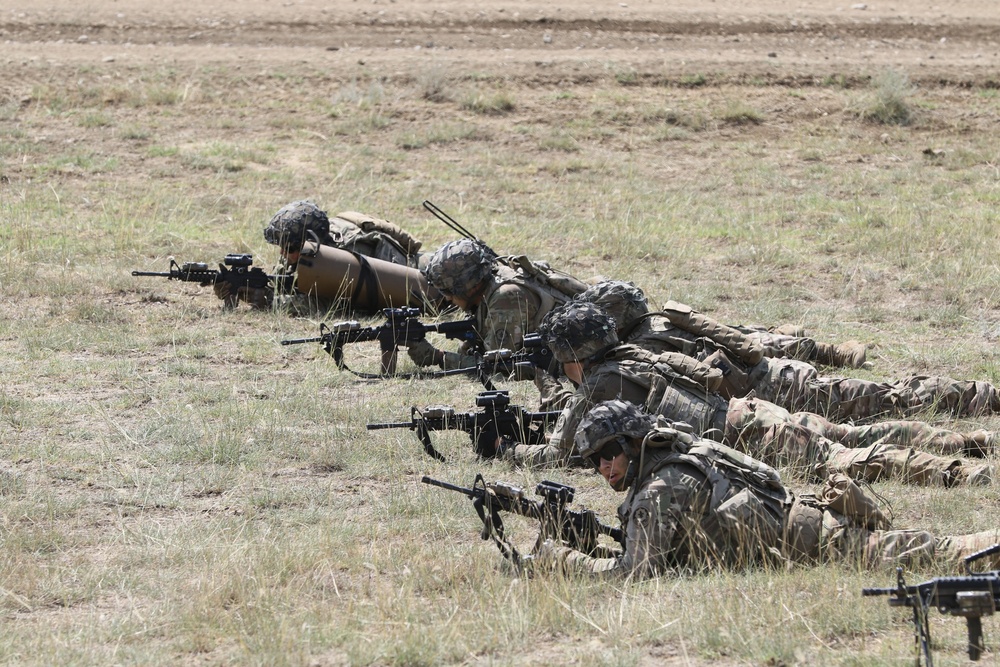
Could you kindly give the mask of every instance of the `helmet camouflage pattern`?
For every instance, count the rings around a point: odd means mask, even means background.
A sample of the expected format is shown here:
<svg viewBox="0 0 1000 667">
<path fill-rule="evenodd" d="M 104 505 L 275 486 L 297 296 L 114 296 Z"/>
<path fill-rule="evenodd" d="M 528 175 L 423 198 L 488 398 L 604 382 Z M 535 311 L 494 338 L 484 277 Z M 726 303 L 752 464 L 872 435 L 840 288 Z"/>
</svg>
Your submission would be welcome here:
<svg viewBox="0 0 1000 667">
<path fill-rule="evenodd" d="M 615 320 L 619 328 L 626 327 L 644 314 L 649 312 L 648 302 L 642 290 L 631 282 L 616 280 L 604 280 L 590 287 L 575 297 L 575 299 L 596 304 L 605 309 Z"/>
<path fill-rule="evenodd" d="M 587 359 L 608 347 L 615 345 L 619 342 L 615 320 L 601 307 L 592 303 L 574 300 L 554 309 L 547 314 L 539 327 L 539 332 L 557 360 L 562 363 L 571 363 Z"/>
<path fill-rule="evenodd" d="M 281 208 L 271 219 L 264 231 L 265 240 L 269 243 L 277 245 L 287 252 L 294 252 L 300 250 L 305 242 L 310 238 L 309 232 L 313 232 L 321 242 L 329 235 L 330 224 L 326 213 L 310 201 L 295 201 Z"/>
<path fill-rule="evenodd" d="M 647 413 L 640 406 L 618 399 L 600 402 L 584 416 L 577 429 L 574 439 L 577 454 L 586 459 L 590 459 L 603 449 L 605 445 L 619 436 L 640 439 L 644 438 L 657 424 L 656 417 Z"/>
<path fill-rule="evenodd" d="M 427 264 L 422 271 L 429 284 L 447 296 L 465 297 L 473 292 L 493 271 L 493 260 L 480 244 L 468 239 L 461 239 L 447 243 L 439 249 L 427 260 Z"/>
</svg>

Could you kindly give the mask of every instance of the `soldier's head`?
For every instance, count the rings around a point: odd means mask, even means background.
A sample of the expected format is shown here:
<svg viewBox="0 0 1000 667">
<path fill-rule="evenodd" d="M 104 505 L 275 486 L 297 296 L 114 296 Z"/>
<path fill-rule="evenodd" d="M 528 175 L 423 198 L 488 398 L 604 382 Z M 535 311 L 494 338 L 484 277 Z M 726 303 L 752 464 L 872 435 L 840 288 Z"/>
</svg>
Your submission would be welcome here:
<svg viewBox="0 0 1000 667">
<path fill-rule="evenodd" d="M 627 473 L 631 459 L 636 455 L 644 438 L 657 424 L 656 418 L 634 404 L 616 399 L 597 404 L 583 417 L 576 431 L 574 441 L 577 452 L 583 459 L 590 462 L 614 489 L 622 491 L 627 483 Z"/>
<path fill-rule="evenodd" d="M 630 325 L 643 315 L 649 312 L 648 300 L 642 290 L 631 282 L 616 280 L 604 280 L 590 287 L 580 294 L 576 295 L 575 299 L 596 304 L 602 307 L 615 319 L 619 332 Z"/>
<path fill-rule="evenodd" d="M 422 271 L 428 282 L 454 304 L 466 310 L 470 310 L 479 304 L 494 269 L 494 260 L 481 244 L 467 238 L 447 243 L 431 255 Z"/>
<path fill-rule="evenodd" d="M 619 341 L 615 321 L 604 309 L 592 303 L 573 300 L 554 309 L 547 314 L 539 327 L 539 333 L 553 353 L 553 357 L 563 365 L 564 372 L 573 382 L 581 383 L 583 372 L 599 360 L 608 349 L 617 345 Z"/>
<path fill-rule="evenodd" d="M 305 242 L 314 238 L 321 243 L 329 234 L 330 224 L 326 213 L 310 201 L 295 201 L 281 208 L 272 218 L 264 230 L 264 237 L 267 242 L 278 246 L 282 254 L 291 262 L 295 262 Z"/>
</svg>

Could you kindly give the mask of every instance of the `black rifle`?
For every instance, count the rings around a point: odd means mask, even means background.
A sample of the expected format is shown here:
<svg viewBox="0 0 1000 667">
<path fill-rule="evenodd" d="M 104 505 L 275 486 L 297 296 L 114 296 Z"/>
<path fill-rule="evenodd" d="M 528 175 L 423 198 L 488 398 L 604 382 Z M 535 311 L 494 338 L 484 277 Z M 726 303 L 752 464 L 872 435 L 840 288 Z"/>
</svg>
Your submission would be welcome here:
<svg viewBox="0 0 1000 667">
<path fill-rule="evenodd" d="M 484 371 L 495 374 L 504 374 L 511 375 L 520 367 L 529 367 L 541 369 L 557 377 L 560 373 L 559 366 L 540 334 L 532 333 L 525 336 L 522 340 L 522 349 L 517 352 L 505 349 L 488 351 L 483 354 L 480 364 Z"/>
<path fill-rule="evenodd" d="M 916 664 L 920 666 L 921 652 L 928 667 L 933 667 L 928 616 L 928 608 L 935 607 L 943 614 L 965 617 L 967 621 L 968 643 L 968 653 L 970 660 L 977 661 L 985 649 L 981 618 L 992 614 L 1000 608 L 1000 570 L 977 573 L 971 571 L 971 564 L 977 560 L 996 553 L 1000 553 L 1000 543 L 966 557 L 965 562 L 967 576 L 939 577 L 914 586 L 906 586 L 902 568 L 897 568 L 897 585 L 893 588 L 866 588 L 862 590 L 862 596 L 875 596 L 888 595 L 890 606 L 904 606 L 912 608 L 917 650 Z"/>
<path fill-rule="evenodd" d="M 447 430 L 462 430 L 469 435 L 476 453 L 483 458 L 495 458 L 498 454 L 496 445 L 498 437 L 524 444 L 541 444 L 545 438 L 545 428 L 557 420 L 562 411 L 530 412 L 519 406 L 510 404 L 509 392 L 495 390 L 478 393 L 475 404 L 482 410 L 467 413 L 457 412 L 452 406 L 428 406 L 424 408 L 412 407 L 410 421 L 389 423 L 368 423 L 367 430 L 407 428 L 415 431 L 427 454 L 440 461 L 446 460 L 434 447 L 430 437 L 430 431 Z"/>
<path fill-rule="evenodd" d="M 226 305 L 231 307 L 236 305 L 237 290 L 242 287 L 263 289 L 285 293 L 291 293 L 294 279 L 294 275 L 269 275 L 259 268 L 252 266 L 253 258 L 251 254 L 230 253 L 224 259 L 224 264 L 220 264 L 218 269 L 209 268 L 208 264 L 203 262 L 186 262 L 179 266 L 174 259 L 170 259 L 169 272 L 132 271 L 131 276 L 165 277 L 169 280 L 175 280 L 187 282 L 196 282 L 203 286 L 208 286 L 220 282 L 228 282 L 231 286 L 230 295 L 226 300 Z"/>
<path fill-rule="evenodd" d="M 387 322 L 380 325 L 363 327 L 358 321 L 345 321 L 328 326 L 324 323 L 320 325 L 320 336 L 304 338 L 281 340 L 282 346 L 316 342 L 322 343 L 324 350 L 331 355 L 340 369 L 347 370 L 363 378 L 373 379 L 395 374 L 397 352 L 398 348 L 424 339 L 427 332 L 443 333 L 446 338 L 474 342 L 479 340 L 474 318 L 436 324 L 425 324 L 419 321 L 420 309 L 412 307 L 382 309 Z M 381 374 L 375 375 L 350 371 L 344 360 L 344 346 L 349 343 L 378 341 L 381 352 Z"/>
<path fill-rule="evenodd" d="M 437 371 L 424 371 L 419 374 L 420 377 L 441 377 L 459 375 L 472 375 L 490 392 L 496 389 L 490 378 L 495 375 L 503 375 L 509 378 L 515 376 L 520 369 L 531 368 L 542 369 L 557 378 L 561 373 L 561 366 L 553 357 L 551 351 L 544 342 L 539 334 L 533 333 L 523 337 L 521 351 L 515 351 L 504 348 L 483 352 L 475 366 Z"/>
<path fill-rule="evenodd" d="M 539 520 L 540 528 L 537 545 L 547 539 L 557 540 L 564 545 L 594 556 L 608 556 L 617 552 L 599 544 L 599 535 L 607 535 L 624 547 L 625 537 L 623 530 L 601 523 L 592 510 L 570 510 L 566 507 L 573 501 L 575 488 L 549 481 L 539 482 L 535 493 L 543 500 L 537 501 L 528 499 L 523 489 L 507 483 L 499 482 L 486 483 L 481 474 L 477 474 L 472 488 L 466 488 L 423 476 L 421 482 L 464 494 L 473 500 L 473 505 L 483 524 L 482 539 L 493 539 L 504 556 L 517 566 L 521 564 L 522 558 L 515 547 L 504 537 L 504 528 L 500 512 L 508 512 Z"/>
</svg>

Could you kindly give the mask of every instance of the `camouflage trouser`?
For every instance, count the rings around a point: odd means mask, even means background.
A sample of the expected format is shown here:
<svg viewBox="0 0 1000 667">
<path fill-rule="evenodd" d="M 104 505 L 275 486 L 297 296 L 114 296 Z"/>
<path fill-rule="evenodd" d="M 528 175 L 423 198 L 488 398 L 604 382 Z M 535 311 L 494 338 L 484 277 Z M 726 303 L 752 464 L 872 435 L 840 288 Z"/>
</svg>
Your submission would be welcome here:
<svg viewBox="0 0 1000 667">
<path fill-rule="evenodd" d="M 834 474 L 827 478 L 818 496 L 810 494 L 797 497 L 787 512 L 782 550 L 787 558 L 798 562 L 847 561 L 870 567 L 883 564 L 910 565 L 939 561 L 959 564 L 962 558 L 976 548 L 993 544 L 987 540 L 1000 536 L 1000 531 L 964 536 L 936 538 L 929 532 L 920 530 L 893 530 L 889 520 L 875 501 L 851 480 L 840 474 Z"/>
<path fill-rule="evenodd" d="M 918 566 L 934 562 L 953 566 L 956 573 L 964 570 L 964 558 L 970 555 L 1000 542 L 1000 530 L 994 529 L 972 534 L 936 537 L 928 531 L 916 530 L 871 529 L 835 511 L 794 505 L 789 513 L 789 524 L 798 527 L 797 541 L 786 543 L 785 551 L 789 558 L 798 562 L 843 561 L 857 563 L 865 567 L 890 566 Z M 977 569 L 987 570 L 1000 568 L 1000 553 L 976 562 Z"/>
<path fill-rule="evenodd" d="M 941 457 L 885 442 L 877 442 L 863 448 L 852 448 L 833 441 L 796 420 L 786 410 L 769 402 L 755 399 L 732 399 L 729 404 L 724 443 L 772 465 L 785 467 L 802 476 L 821 479 L 833 472 L 843 472 L 851 477 L 872 481 L 889 478 L 920 485 L 952 485 L 965 464 L 962 459 Z"/>
<path fill-rule="evenodd" d="M 755 396 L 775 403 L 790 410 L 814 412 L 825 416 L 834 421 L 862 420 L 882 416 L 907 416 L 929 409 L 936 409 L 960 417 L 990 414 L 1000 411 L 1000 394 L 994 386 L 982 381 L 960 381 L 945 377 L 915 376 L 891 383 L 877 382 L 853 378 L 820 378 L 815 368 L 808 364 L 792 359 L 770 359 L 767 374 L 754 386 Z"/>
<path fill-rule="evenodd" d="M 825 414 L 836 421 L 865 419 L 885 415 L 912 415 L 925 410 L 933 409 L 959 417 L 984 415 L 1000 411 L 1000 397 L 995 387 L 986 382 L 976 381 L 960 381 L 945 377 L 914 376 L 892 383 L 879 383 L 856 379 L 818 378 L 809 384 L 803 395 L 802 409 Z"/>
<path fill-rule="evenodd" d="M 832 440 L 848 447 L 866 447 L 879 442 L 889 442 L 900 445 L 926 450 L 932 450 L 949 455 L 960 455 L 976 445 L 968 443 L 965 435 L 917 421 L 884 421 L 867 425 L 837 424 L 817 414 L 808 412 L 798 412 L 791 415 L 792 420 Z"/>
<path fill-rule="evenodd" d="M 817 345 L 814 339 L 802 336 L 784 334 L 758 326 L 748 326 L 738 328 L 747 334 L 749 338 L 763 347 L 765 356 L 775 358 L 787 358 L 808 361 L 815 359 L 817 351 Z"/>
</svg>

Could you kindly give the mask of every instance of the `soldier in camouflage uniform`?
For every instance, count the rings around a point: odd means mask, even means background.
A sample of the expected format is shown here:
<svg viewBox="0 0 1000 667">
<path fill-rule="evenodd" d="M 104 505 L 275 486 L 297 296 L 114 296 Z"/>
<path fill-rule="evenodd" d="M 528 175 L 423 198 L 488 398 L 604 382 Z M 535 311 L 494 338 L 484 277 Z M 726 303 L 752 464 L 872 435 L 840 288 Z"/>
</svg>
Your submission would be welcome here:
<svg viewBox="0 0 1000 667">
<path fill-rule="evenodd" d="M 557 567 L 578 572 L 636 576 L 792 562 L 807 563 L 848 560 L 866 566 L 935 561 L 959 567 L 965 557 L 1000 541 L 1000 529 L 970 535 L 937 537 L 920 530 L 893 530 L 875 502 L 843 474 L 828 477 L 820 495 L 794 495 L 771 467 L 720 444 L 691 435 L 686 425 L 679 425 L 651 416 L 633 404 L 614 399 L 597 405 L 585 415 L 575 435 L 577 454 L 591 462 L 614 490 L 628 493 L 618 512 L 626 536 L 625 551 L 613 558 L 595 558 L 552 542 L 543 543 L 532 560 L 535 567 Z"/>
<path fill-rule="evenodd" d="M 615 320 L 597 305 L 576 300 L 550 313 L 539 329 L 567 376 L 579 386 L 563 410 L 546 445 L 500 443 L 505 456 L 516 462 L 532 465 L 567 465 L 573 450 L 573 439 L 581 419 L 595 403 L 618 398 L 644 407 L 651 413 L 691 425 L 697 436 L 710 437 L 772 465 L 786 466 L 807 477 L 822 479 L 832 472 L 842 472 L 871 481 L 889 478 L 922 485 L 990 484 L 992 472 L 989 466 L 954 457 L 941 457 L 892 443 L 897 434 L 915 432 L 916 427 L 903 423 L 881 429 L 842 425 L 828 432 L 845 440 L 845 445 L 809 428 L 825 421 L 816 415 L 792 417 L 788 411 L 769 402 L 752 398 L 727 400 L 713 392 L 721 377 L 719 371 L 680 353 L 655 354 L 633 345 L 619 345 Z M 949 439 L 963 436 L 934 430 Z"/>
<path fill-rule="evenodd" d="M 567 275 L 553 271 L 543 263 L 533 263 L 524 258 L 497 258 L 480 244 L 468 239 L 461 239 L 444 245 L 430 257 L 422 270 L 429 284 L 456 306 L 475 315 L 477 330 L 481 339 L 479 350 L 464 349 L 457 352 L 447 352 L 436 348 L 427 340 L 419 341 L 408 346 L 409 357 L 419 366 L 437 365 L 446 370 L 475 367 L 480 359 L 478 352 L 503 349 L 520 351 L 524 336 L 535 331 L 544 316 L 555 306 L 567 301 L 587 286 Z M 552 410 L 567 395 L 557 380 L 544 370 L 538 369 L 533 372 L 522 372 L 521 379 L 533 379 L 542 394 L 542 410 Z"/>
<path fill-rule="evenodd" d="M 735 348 L 736 353 L 754 359 L 757 364 L 762 357 L 795 359 L 833 366 L 860 368 L 866 366 L 867 346 L 856 341 L 838 344 L 826 343 L 807 337 L 801 327 L 790 325 L 768 328 L 760 326 L 726 326 L 697 313 L 688 306 L 672 301 L 666 305 L 681 325 L 686 323 L 683 314 L 694 314 L 697 320 L 686 327 L 673 324 L 667 312 L 651 313 L 646 296 L 634 283 L 622 280 L 603 280 L 575 297 L 580 300 L 598 304 L 618 321 L 618 336 L 622 341 L 644 347 L 654 352 L 682 352 L 691 356 L 698 356 L 705 344 L 714 342 L 709 336 L 720 338 Z"/>
<path fill-rule="evenodd" d="M 619 321 L 619 339 L 655 353 L 678 352 L 691 356 L 724 373 L 718 392 L 726 398 L 748 396 L 752 390 L 755 396 L 794 411 L 806 411 L 823 415 L 836 422 L 855 421 L 884 416 L 908 416 L 935 406 L 958 416 L 987 414 L 1000 410 L 1000 394 L 987 382 L 958 381 L 943 377 L 911 377 L 897 382 L 883 383 L 851 378 L 822 378 L 815 367 L 798 359 L 768 357 L 773 342 L 718 323 L 681 304 L 669 302 L 662 313 L 650 313 L 644 294 L 634 284 L 618 281 L 606 281 L 589 289 L 577 297 L 602 306 Z M 991 434 L 979 431 L 975 448 L 981 450 L 992 446 Z M 900 443 L 919 442 L 919 437 L 905 438 Z"/>
<path fill-rule="evenodd" d="M 342 212 L 331 220 L 324 211 L 310 201 L 294 201 L 281 208 L 272 218 L 264 230 L 264 238 L 269 243 L 278 246 L 282 259 L 275 272 L 280 275 L 288 275 L 295 272 L 301 249 L 307 240 L 389 262 L 417 268 L 420 258 L 420 242 L 394 224 L 356 212 Z M 275 295 L 269 290 L 258 288 L 240 288 L 234 298 L 230 293 L 231 287 L 227 282 L 215 283 L 215 294 L 234 306 L 236 301 L 244 301 L 257 309 L 268 309 L 272 307 Z M 322 299 L 296 292 L 288 295 L 278 295 L 280 306 L 298 314 L 327 311 L 342 305 L 338 300 Z"/>
</svg>

